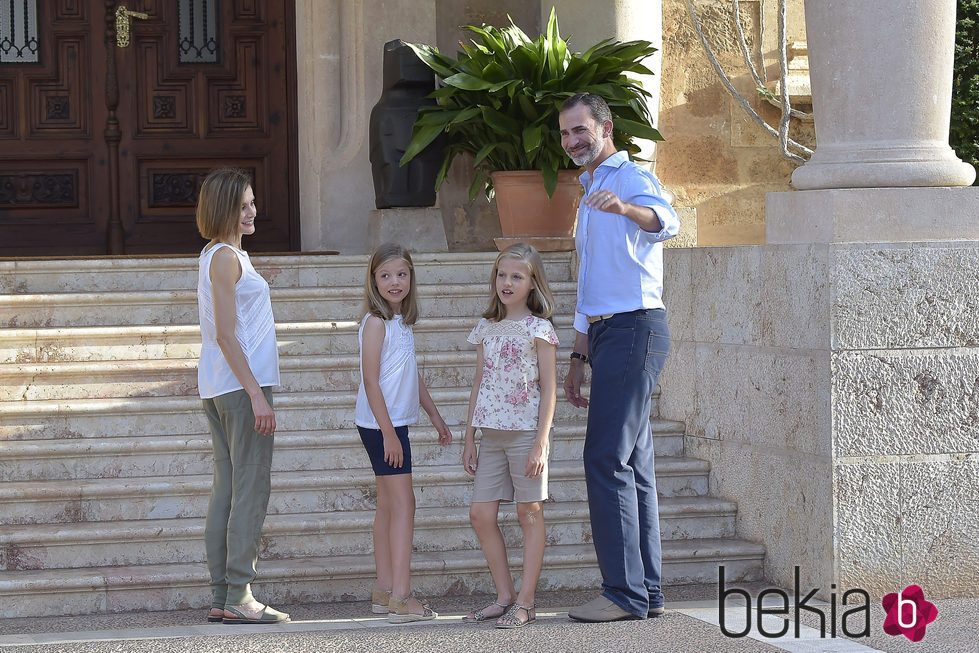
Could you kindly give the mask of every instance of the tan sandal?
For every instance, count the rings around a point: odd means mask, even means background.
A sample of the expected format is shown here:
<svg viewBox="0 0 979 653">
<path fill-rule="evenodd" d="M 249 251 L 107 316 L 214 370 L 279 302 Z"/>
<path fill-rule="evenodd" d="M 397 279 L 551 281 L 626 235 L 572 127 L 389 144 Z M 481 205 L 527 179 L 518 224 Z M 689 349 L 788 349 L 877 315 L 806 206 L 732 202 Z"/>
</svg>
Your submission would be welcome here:
<svg viewBox="0 0 979 653">
<path fill-rule="evenodd" d="M 492 619 L 499 619 L 505 614 L 512 604 L 503 604 L 495 600 L 494 602 L 480 609 L 471 611 L 470 613 L 462 618 L 463 622 L 468 623 L 475 623 L 485 621 Z M 502 608 L 500 615 L 487 615 L 486 611 L 494 606 Z"/>
<path fill-rule="evenodd" d="M 536 622 L 536 611 L 534 606 L 524 606 L 515 602 L 510 607 L 496 622 L 496 628 L 505 629 L 518 629 Z M 520 620 L 517 616 L 518 610 L 524 610 L 527 615 L 527 620 Z"/>
<path fill-rule="evenodd" d="M 407 604 L 415 597 L 410 596 L 402 598 L 397 597 L 392 594 L 389 599 L 389 606 L 388 621 L 391 623 L 405 623 L 435 619 L 439 615 L 428 605 L 427 601 L 416 599 L 421 606 L 422 610 L 422 614 L 411 613 Z"/>
<path fill-rule="evenodd" d="M 371 599 L 372 604 L 371 608 L 372 614 L 389 614 L 389 600 L 391 592 L 378 589 L 373 589 Z"/>
</svg>

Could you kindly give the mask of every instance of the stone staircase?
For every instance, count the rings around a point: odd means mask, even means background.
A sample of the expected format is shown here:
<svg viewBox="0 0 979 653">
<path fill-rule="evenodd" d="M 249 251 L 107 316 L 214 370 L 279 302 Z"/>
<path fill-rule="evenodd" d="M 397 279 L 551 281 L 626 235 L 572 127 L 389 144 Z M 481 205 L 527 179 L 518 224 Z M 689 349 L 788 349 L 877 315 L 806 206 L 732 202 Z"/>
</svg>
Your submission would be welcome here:
<svg viewBox="0 0 979 653">
<path fill-rule="evenodd" d="M 196 360 L 200 344 L 196 299 L 196 257 L 0 261 L 0 617 L 197 608 L 209 604 L 203 542 L 204 519 L 211 478 L 210 442 L 196 390 Z M 269 515 L 264 526 L 257 592 L 260 598 L 281 604 L 366 597 L 373 580 L 371 533 L 374 482 L 353 423 L 358 367 L 357 334 L 366 256 L 306 255 L 253 256 L 256 267 L 272 284 L 283 384 L 276 394 L 277 431 Z M 491 590 L 492 584 L 467 517 L 471 481 L 458 464 L 475 354 L 465 339 L 485 304 L 492 254 L 418 254 L 415 259 L 423 318 L 415 327 L 419 367 L 456 440 L 443 449 L 426 420 L 411 431 L 417 503 L 413 584 L 422 596 Z M 708 496 L 708 464 L 683 457 L 683 424 L 653 418 L 666 585 L 716 581 L 716 566 L 727 565 L 727 578 L 760 579 L 763 547 L 734 539 L 735 504 Z M 601 578 L 594 564 L 581 462 L 585 415 L 559 397 L 553 437 L 547 548 L 541 589 L 598 587 Z M 559 362 L 567 361 L 574 293 L 572 258 L 566 253 L 544 257 L 558 302 Z M 519 564 L 519 529 L 512 506 L 505 508 L 505 531 L 514 564 Z"/>
</svg>

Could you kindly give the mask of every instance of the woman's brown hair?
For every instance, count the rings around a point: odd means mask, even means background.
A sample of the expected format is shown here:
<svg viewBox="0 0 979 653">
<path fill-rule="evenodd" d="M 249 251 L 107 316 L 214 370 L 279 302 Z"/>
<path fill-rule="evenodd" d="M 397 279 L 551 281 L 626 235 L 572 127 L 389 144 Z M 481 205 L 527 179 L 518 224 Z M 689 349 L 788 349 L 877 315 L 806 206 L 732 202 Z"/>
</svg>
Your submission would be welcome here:
<svg viewBox="0 0 979 653">
<path fill-rule="evenodd" d="M 197 227 L 202 237 L 209 240 L 232 241 L 236 236 L 241 213 L 241 202 L 247 188 L 252 185 L 250 176 L 246 171 L 234 168 L 216 169 L 208 174 L 201 186 L 196 214 Z"/>
<path fill-rule="evenodd" d="M 396 243 L 385 243 L 377 247 L 371 256 L 369 262 L 365 287 L 368 312 L 385 320 L 393 319 L 394 312 L 389 303 L 381 296 L 376 284 L 375 273 L 379 267 L 392 260 L 405 260 L 410 272 L 410 282 L 408 294 L 401 302 L 401 313 L 403 323 L 410 326 L 416 322 L 418 317 L 416 279 L 412 260 L 409 251 Z"/>
</svg>

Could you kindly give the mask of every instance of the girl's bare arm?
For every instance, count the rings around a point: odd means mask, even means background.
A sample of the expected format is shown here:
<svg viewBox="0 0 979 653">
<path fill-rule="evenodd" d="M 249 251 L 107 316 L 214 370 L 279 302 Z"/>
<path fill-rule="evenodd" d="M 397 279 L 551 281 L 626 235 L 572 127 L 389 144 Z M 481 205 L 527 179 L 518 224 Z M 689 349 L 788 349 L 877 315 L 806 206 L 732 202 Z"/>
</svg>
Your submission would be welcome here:
<svg viewBox="0 0 979 653">
<path fill-rule="evenodd" d="M 439 435 L 438 442 L 443 446 L 451 443 L 451 432 L 441 416 L 428 390 L 420 373 L 418 375 L 419 398 L 421 406 L 426 412 Z"/>
<path fill-rule="evenodd" d="M 526 473 L 530 478 L 541 474 L 546 464 L 549 435 L 551 430 L 556 402 L 556 346 L 541 339 L 536 339 L 540 393 L 540 400 L 538 414 L 538 426 L 537 433 L 532 450 L 528 457 Z"/>
<path fill-rule="evenodd" d="M 482 378 L 484 362 L 483 345 L 478 343 L 476 367 L 470 397 L 464 439 L 464 447 L 462 458 L 464 470 L 471 475 L 475 473 L 477 462 L 477 453 L 475 443 L 475 428 L 472 424 L 475 407 Z"/>
</svg>

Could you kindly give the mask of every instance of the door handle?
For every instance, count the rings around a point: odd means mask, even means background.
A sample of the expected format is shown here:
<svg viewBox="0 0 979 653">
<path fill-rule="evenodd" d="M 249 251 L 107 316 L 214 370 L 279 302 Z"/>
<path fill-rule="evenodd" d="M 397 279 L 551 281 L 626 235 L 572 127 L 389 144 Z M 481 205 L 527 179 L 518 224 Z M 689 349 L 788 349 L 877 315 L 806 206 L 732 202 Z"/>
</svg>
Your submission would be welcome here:
<svg viewBox="0 0 979 653">
<path fill-rule="evenodd" d="M 119 5 L 116 9 L 116 37 L 117 47 L 124 48 L 130 46 L 130 18 L 142 19 L 144 20 L 149 18 L 148 13 L 131 11 L 124 5 Z"/>
</svg>

